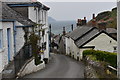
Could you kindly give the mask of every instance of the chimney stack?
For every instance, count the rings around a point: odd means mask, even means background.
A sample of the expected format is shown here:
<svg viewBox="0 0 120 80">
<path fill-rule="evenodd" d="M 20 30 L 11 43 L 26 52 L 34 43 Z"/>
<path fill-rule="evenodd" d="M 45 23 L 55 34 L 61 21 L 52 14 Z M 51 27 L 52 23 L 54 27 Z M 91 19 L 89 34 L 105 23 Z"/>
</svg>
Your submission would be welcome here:
<svg viewBox="0 0 120 80">
<path fill-rule="evenodd" d="M 63 27 L 63 35 L 65 35 L 66 34 L 65 27 Z"/>
<path fill-rule="evenodd" d="M 86 17 L 84 17 L 84 20 L 86 20 Z"/>
<path fill-rule="evenodd" d="M 82 21 L 83 20 L 79 19 L 77 21 L 77 26 L 81 26 Z"/>
<path fill-rule="evenodd" d="M 71 26 L 72 32 L 73 30 L 73 23 Z"/>
<path fill-rule="evenodd" d="M 77 24 L 77 26 L 82 26 L 87 24 L 87 21 L 85 16 L 84 19 L 78 19 Z"/>
<path fill-rule="evenodd" d="M 87 21 L 85 16 L 83 21 L 82 19 L 82 24 L 85 25 L 86 25 Z"/>
<path fill-rule="evenodd" d="M 93 14 L 93 19 L 95 19 L 95 14 Z"/>
<path fill-rule="evenodd" d="M 93 14 L 92 25 L 92 27 L 96 27 L 96 21 L 95 14 Z"/>
</svg>

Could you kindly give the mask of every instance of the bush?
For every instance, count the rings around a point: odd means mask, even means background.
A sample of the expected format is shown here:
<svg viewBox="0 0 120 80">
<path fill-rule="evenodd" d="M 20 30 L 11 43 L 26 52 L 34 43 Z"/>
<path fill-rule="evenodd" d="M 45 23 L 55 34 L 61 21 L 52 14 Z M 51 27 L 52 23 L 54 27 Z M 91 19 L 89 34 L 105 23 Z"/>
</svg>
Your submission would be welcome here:
<svg viewBox="0 0 120 80">
<path fill-rule="evenodd" d="M 116 68 L 117 66 L 117 53 L 105 52 L 106 51 L 93 50 L 86 50 L 84 51 L 83 52 L 83 57 L 87 57 L 85 56 L 90 55 L 96 56 L 96 58 L 97 60 L 106 62 L 112 66 Z"/>
</svg>

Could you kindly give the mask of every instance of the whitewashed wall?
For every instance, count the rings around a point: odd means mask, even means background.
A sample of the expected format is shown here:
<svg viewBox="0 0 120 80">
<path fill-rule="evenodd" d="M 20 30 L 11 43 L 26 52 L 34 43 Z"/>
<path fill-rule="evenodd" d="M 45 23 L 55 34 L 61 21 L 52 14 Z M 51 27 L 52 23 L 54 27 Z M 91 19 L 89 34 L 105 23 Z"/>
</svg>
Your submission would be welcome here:
<svg viewBox="0 0 120 80">
<path fill-rule="evenodd" d="M 2 57 L 3 53 L 3 49 L 0 49 L 0 75 L 3 69 L 3 65 L 2 67 L 3 61 Z M 2 29 L 3 28 L 2 23 L 1 21 L 0 23 L 0 29 Z"/>
<path fill-rule="evenodd" d="M 66 38 L 68 37 L 64 38 L 66 39 L 66 55 L 70 55 L 71 52 L 71 56 L 75 56 L 74 57 L 77 61 L 77 57 L 79 57 L 79 61 L 81 58 L 80 49 L 75 45 L 74 41 L 70 38 Z"/>
<path fill-rule="evenodd" d="M 11 32 L 11 37 L 10 35 L 11 39 L 11 45 L 10 54 L 11 52 L 10 57 L 11 62 L 13 60 L 14 52 L 14 46 L 13 33 L 13 22 L 3 22 L 2 25 L 2 27 L 0 27 L 1 28 L 3 29 L 3 47 L 4 48 L 0 49 L 0 57 L 3 57 L 1 58 L 0 59 L 2 59 L 0 63 L 0 65 L 3 65 L 1 66 L 0 67 L 0 73 L 4 68 L 5 67 L 8 65 L 8 47 L 7 34 L 7 28 L 10 28 L 11 30 L 10 34 Z"/>
<path fill-rule="evenodd" d="M 40 70 L 45 68 L 45 63 L 44 62 L 36 66 L 34 62 L 34 59 L 27 61 L 26 63 L 22 68 L 18 74 L 18 77 L 22 77 L 28 74 L 39 71 Z"/>
<path fill-rule="evenodd" d="M 38 14 L 38 8 L 36 8 L 36 11 L 34 7 L 28 7 L 28 18 L 32 20 L 34 22 L 38 22 L 38 15 L 35 14 Z"/>
<path fill-rule="evenodd" d="M 70 43 L 69 38 L 65 37 L 66 43 L 66 55 L 69 55 L 70 51 L 70 46 L 69 45 Z"/>
<path fill-rule="evenodd" d="M 46 28 L 45 34 L 46 32 L 45 36 L 46 48 L 44 55 L 44 58 L 48 58 L 49 60 L 49 39 L 48 30 Z"/>
<path fill-rule="evenodd" d="M 38 23 L 38 24 L 43 24 L 44 26 L 42 26 L 42 29 L 44 29 L 45 30 L 45 34 L 44 37 L 41 36 L 41 43 L 46 42 L 46 50 L 44 51 L 44 55 L 42 56 L 43 58 L 48 58 L 49 59 L 49 33 L 48 32 L 49 31 L 49 28 L 48 28 L 48 21 L 47 20 L 48 20 L 48 12 L 45 10 L 40 9 L 39 11 L 37 7 L 36 10 L 34 10 L 34 7 L 29 7 L 29 9 L 28 9 L 29 11 L 28 11 L 29 13 L 28 14 L 29 14 L 29 19 L 31 19 L 34 22 Z M 45 38 L 43 39 L 43 38 Z M 34 16 L 33 15 L 34 15 Z M 44 41 L 43 40 L 44 40 Z"/>
<path fill-rule="evenodd" d="M 110 52 L 114 52 L 114 46 L 117 46 L 117 41 L 116 41 L 104 33 L 101 34 L 91 41 L 84 46 L 84 47 L 87 46 L 95 46 L 95 48 L 93 49 L 98 50 Z M 89 50 L 93 48 L 79 48 L 75 45 L 74 41 L 70 38 L 67 38 L 66 36 L 66 55 L 69 55 L 71 52 L 71 56 L 75 55 L 74 56 L 74 57 L 76 60 L 78 56 L 80 61 L 81 60 L 83 56 L 83 54 L 82 54 L 84 50 Z"/>
<path fill-rule="evenodd" d="M 48 21 L 47 20 L 48 20 L 48 16 L 47 16 L 48 14 L 47 14 L 47 11 L 44 10 L 40 10 L 38 13 L 40 14 L 38 16 L 39 16 L 38 21 L 39 24 L 43 24 L 44 26 L 42 26 L 42 29 L 44 29 L 45 30 L 45 34 L 44 37 L 41 36 L 41 43 L 43 43 L 46 42 L 46 50 L 44 51 L 44 55 L 42 55 L 43 58 L 48 58 L 49 59 L 49 28 L 48 28 Z M 41 32 L 42 35 L 42 32 Z M 44 39 L 43 39 L 44 38 Z"/>
<path fill-rule="evenodd" d="M 95 46 L 95 48 L 93 49 L 98 50 L 111 52 L 114 52 L 114 48 L 112 47 L 117 46 L 117 41 L 116 41 L 104 33 L 101 34 L 91 41 L 84 46 Z M 111 44 L 110 42 L 111 40 Z"/>
<path fill-rule="evenodd" d="M 24 38 L 25 33 L 22 27 L 16 27 L 16 34 L 15 38 L 16 42 L 16 54 L 19 50 L 20 52 L 20 50 L 23 46 L 25 41 Z M 16 26 L 25 26 L 17 21 L 15 23 Z"/>
<path fill-rule="evenodd" d="M 25 40 L 24 39 L 25 32 L 23 31 L 22 27 L 18 27 L 17 29 L 16 27 L 16 33 L 17 31 L 16 36 L 16 52 L 18 52 L 24 45 Z"/>
<path fill-rule="evenodd" d="M 79 49 L 80 51 L 80 56 L 79 57 L 81 61 L 83 58 L 83 51 L 86 50 L 91 50 L 93 48 L 81 48 Z"/>
</svg>

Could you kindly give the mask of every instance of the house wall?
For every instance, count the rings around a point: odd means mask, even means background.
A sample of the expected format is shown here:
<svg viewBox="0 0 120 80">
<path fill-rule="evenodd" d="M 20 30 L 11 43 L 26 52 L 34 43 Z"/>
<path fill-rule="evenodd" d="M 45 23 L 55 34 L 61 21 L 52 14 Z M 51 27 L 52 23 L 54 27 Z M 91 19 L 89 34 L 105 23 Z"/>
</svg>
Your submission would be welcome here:
<svg viewBox="0 0 120 80">
<path fill-rule="evenodd" d="M 46 42 L 46 51 L 45 49 L 43 57 L 45 58 L 49 58 L 49 35 L 48 30 L 49 32 L 48 24 L 48 20 L 47 22 L 48 18 L 48 12 L 45 10 L 40 9 L 40 11 L 37 7 L 36 9 L 36 11 L 34 7 L 28 7 L 28 15 L 29 19 L 33 20 L 32 21 L 37 23 L 38 24 L 42 24 L 45 26 L 41 26 L 43 27 L 41 28 L 45 30 L 45 34 L 43 38 L 41 35 L 41 43 Z M 33 17 L 33 15 L 34 15 L 34 16 Z M 38 25 L 38 27 L 39 27 L 39 26 Z"/>
<path fill-rule="evenodd" d="M 95 46 L 95 48 L 93 49 L 98 50 L 111 52 L 114 52 L 114 48 L 112 47 L 117 46 L 117 41 L 116 41 L 104 33 L 101 34 L 91 41 L 84 46 Z"/>
<path fill-rule="evenodd" d="M 25 33 L 22 27 L 17 27 L 16 30 L 16 52 L 17 54 L 19 50 L 20 52 L 20 50 L 24 45 L 24 41 L 25 43 L 24 37 Z"/>
<path fill-rule="evenodd" d="M 46 43 L 46 48 L 44 52 L 43 58 L 45 58 L 49 59 L 49 38 L 48 29 L 45 29 L 45 33 L 44 37 L 42 37 L 41 43 L 47 42 Z M 43 38 L 44 38 L 44 39 L 43 40 Z"/>
<path fill-rule="evenodd" d="M 45 31 L 45 34 L 43 38 L 41 35 L 41 43 L 47 42 L 46 43 L 46 50 L 44 51 L 44 55 L 41 57 L 45 58 L 49 58 L 49 35 L 48 30 L 49 32 L 48 24 L 48 20 L 47 22 L 48 16 L 47 17 L 48 14 L 46 10 L 41 10 L 43 9 L 39 10 L 38 9 L 37 7 L 35 11 L 34 8 L 35 7 L 30 7 L 28 8 L 29 12 L 28 10 L 29 14 L 29 20 L 30 18 L 33 22 L 37 22 L 39 24 L 43 24 L 42 29 L 46 30 Z M 33 17 L 33 15 L 34 15 L 34 16 Z M 41 31 L 41 33 L 42 33 L 42 32 Z"/>
<path fill-rule="evenodd" d="M 59 43 L 59 53 L 61 54 L 65 54 L 66 53 L 65 48 L 65 42 L 64 37 L 63 35 Z"/>
<path fill-rule="evenodd" d="M 49 49 L 49 33 L 48 20 L 48 12 L 44 10 L 40 10 L 39 15 L 40 13 L 39 17 L 40 15 L 40 20 L 42 20 L 38 23 L 41 24 L 45 25 L 43 26 L 41 26 L 43 27 L 41 28 L 45 30 L 44 41 L 40 41 L 42 42 L 46 42 L 46 50 L 44 52 L 44 58 L 50 59 L 49 58 L 49 52 L 50 54 Z"/>
<path fill-rule="evenodd" d="M 66 42 L 65 40 L 66 48 L 66 55 L 70 55 L 71 51 L 71 47 L 73 46 L 70 46 L 71 44 L 70 38 L 65 37 Z"/>
<path fill-rule="evenodd" d="M 0 59 L 0 65 L 3 65 L 1 66 L 0 67 L 0 73 L 8 64 L 8 46 L 7 33 L 7 28 L 10 28 L 11 29 L 11 33 L 10 31 L 11 35 L 10 38 L 11 36 L 10 45 L 11 49 L 10 50 L 10 54 L 11 52 L 10 57 L 11 62 L 13 60 L 14 52 L 14 46 L 13 33 L 13 22 L 2 22 L 2 27 L 0 27 L 1 30 L 2 28 L 3 32 L 3 38 L 2 36 L 3 40 L 2 43 L 3 41 L 3 46 L 0 50 L 0 57 L 1 61 Z"/>
<path fill-rule="evenodd" d="M 28 18 L 30 19 L 34 22 L 38 22 L 38 8 L 35 9 L 34 7 L 28 7 Z"/>
<path fill-rule="evenodd" d="M 69 55 L 70 53 L 70 44 L 69 46 L 70 42 L 69 38 L 65 37 L 66 42 L 65 40 L 66 44 L 65 42 L 66 46 L 66 55 Z"/>
<path fill-rule="evenodd" d="M 80 49 L 75 45 L 74 41 L 70 38 L 66 38 L 68 37 L 64 38 L 66 39 L 66 55 L 69 55 L 77 60 L 78 60 L 82 59 L 82 55 Z M 70 53 L 71 53 L 71 54 L 70 55 Z"/>
<path fill-rule="evenodd" d="M 79 49 L 80 53 L 79 57 L 82 61 L 83 57 L 83 51 L 86 50 L 90 50 L 94 48 L 81 48 Z"/>
<path fill-rule="evenodd" d="M 27 61 L 25 65 L 23 66 L 18 74 L 18 77 L 22 77 L 31 73 L 33 73 L 41 70 L 45 68 L 45 63 L 44 62 L 36 66 L 34 63 L 35 62 L 33 57 L 32 59 Z"/>
<path fill-rule="evenodd" d="M 0 49 L 0 74 L 3 74 L 1 73 L 3 69 L 3 64 L 2 66 L 3 62 L 3 58 L 2 60 L 3 56 L 2 58 L 3 52 L 2 53 L 3 49 Z M 0 29 L 2 29 L 3 28 L 2 23 L 1 21 L 0 23 Z"/>
<path fill-rule="evenodd" d="M 117 41 L 116 41 L 104 33 L 101 34 L 91 41 L 84 46 L 82 47 L 91 46 L 95 46 L 95 48 L 93 49 L 98 50 L 111 52 L 114 52 L 114 46 L 117 46 Z M 66 38 L 68 37 L 64 38 L 66 39 L 66 55 L 70 55 L 71 52 L 71 56 L 75 58 L 77 61 L 78 59 L 81 60 L 83 56 L 83 54 L 82 54 L 84 50 L 88 50 L 93 48 L 79 48 L 75 45 L 74 41 L 70 38 Z"/>
</svg>

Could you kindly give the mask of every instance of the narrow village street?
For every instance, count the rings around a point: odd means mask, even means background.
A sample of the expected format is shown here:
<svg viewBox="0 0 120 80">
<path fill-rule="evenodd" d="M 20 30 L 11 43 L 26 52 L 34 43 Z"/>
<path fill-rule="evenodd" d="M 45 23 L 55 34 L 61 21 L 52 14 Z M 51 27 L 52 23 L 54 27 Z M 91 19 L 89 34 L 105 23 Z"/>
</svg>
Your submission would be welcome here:
<svg viewBox="0 0 120 80">
<path fill-rule="evenodd" d="M 67 56 L 59 54 L 51 54 L 51 58 L 50 62 L 46 65 L 45 69 L 39 71 L 35 73 L 29 74 L 31 75 L 24 76 L 24 78 L 84 78 L 84 64 L 81 62 L 75 60 Z"/>
</svg>

